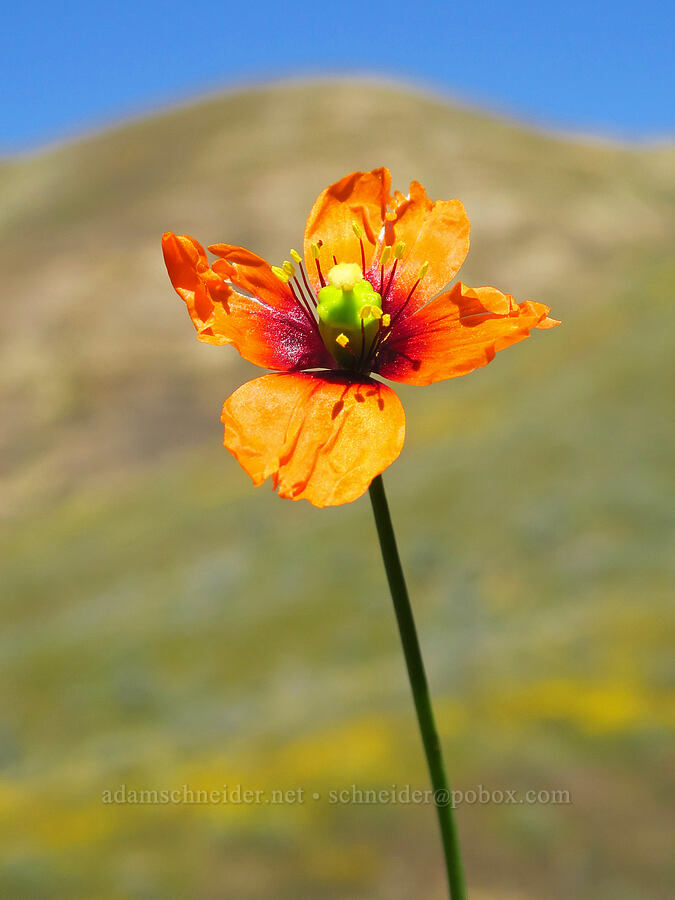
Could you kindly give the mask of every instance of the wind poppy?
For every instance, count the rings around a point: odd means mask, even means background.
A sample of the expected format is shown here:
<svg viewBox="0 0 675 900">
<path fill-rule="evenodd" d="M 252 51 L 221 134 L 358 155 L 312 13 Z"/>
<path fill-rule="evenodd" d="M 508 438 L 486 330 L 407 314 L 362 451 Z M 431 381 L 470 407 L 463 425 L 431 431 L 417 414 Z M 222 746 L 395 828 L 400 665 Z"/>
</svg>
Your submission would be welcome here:
<svg viewBox="0 0 675 900">
<path fill-rule="evenodd" d="M 407 197 L 397 191 L 390 196 L 391 175 L 386 168 L 349 174 L 322 192 L 310 212 L 304 236 L 305 268 L 297 251 L 280 268 L 235 245 L 215 244 L 208 248 L 218 259 L 210 266 L 204 247 L 188 235 L 163 234 L 164 256 L 171 282 L 187 306 L 200 340 L 212 344 L 233 344 L 244 359 L 274 372 L 244 384 L 227 399 L 223 407 L 224 443 L 257 485 L 271 476 L 281 497 L 308 500 L 318 508 L 355 501 L 398 456 L 404 443 L 405 415 L 395 391 L 372 375 L 419 386 L 465 374 L 491 361 L 496 352 L 529 336 L 531 328 L 545 329 L 560 324 L 548 316 L 549 308 L 532 300 L 519 303 L 492 287 L 469 288 L 460 282 L 443 291 L 458 271 L 469 249 L 469 221 L 461 201 L 430 201 L 420 183 L 412 182 Z"/>
</svg>

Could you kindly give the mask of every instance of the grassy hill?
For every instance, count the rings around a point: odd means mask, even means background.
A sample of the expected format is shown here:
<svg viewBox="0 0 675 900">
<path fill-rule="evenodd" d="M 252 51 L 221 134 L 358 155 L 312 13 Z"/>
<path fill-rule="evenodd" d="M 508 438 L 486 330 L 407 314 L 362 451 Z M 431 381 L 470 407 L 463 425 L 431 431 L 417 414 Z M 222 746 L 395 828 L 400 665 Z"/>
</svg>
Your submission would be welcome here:
<svg viewBox="0 0 675 900">
<path fill-rule="evenodd" d="M 163 268 L 158 240 L 164 229 L 192 233 L 204 242 L 240 243 L 278 261 L 299 244 L 309 206 L 322 187 L 351 170 L 388 164 L 400 189 L 417 177 L 434 197 L 461 197 L 472 221 L 472 248 L 461 278 L 550 304 L 565 326 L 506 352 L 482 371 L 426 389 L 400 390 L 409 422 L 405 450 L 386 478 L 456 788 L 569 790 L 570 804 L 463 805 L 458 812 L 475 900 L 667 898 L 667 743 L 672 728 L 667 631 L 673 591 L 673 288 L 674 147 L 634 147 L 546 135 L 391 85 L 342 83 L 278 85 L 217 97 L 40 153 L 0 163 L 2 549 L 0 812 L 6 822 L 0 894 L 17 898 L 377 898 L 442 897 L 442 879 L 432 811 L 428 806 L 331 804 L 331 789 L 427 784 L 367 499 L 326 512 L 278 500 L 267 487 L 256 490 L 221 445 L 220 406 L 230 390 L 257 372 L 230 350 L 201 346 Z M 303 789 L 320 800 L 277 804 L 105 804 L 104 790 L 137 789 Z"/>
</svg>

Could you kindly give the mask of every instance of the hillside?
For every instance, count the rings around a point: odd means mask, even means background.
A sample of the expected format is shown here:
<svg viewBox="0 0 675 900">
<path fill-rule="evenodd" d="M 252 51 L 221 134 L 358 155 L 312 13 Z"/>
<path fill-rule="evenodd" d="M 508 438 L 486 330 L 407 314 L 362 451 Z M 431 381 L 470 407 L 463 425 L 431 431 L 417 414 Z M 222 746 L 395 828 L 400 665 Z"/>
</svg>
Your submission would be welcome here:
<svg viewBox="0 0 675 900">
<path fill-rule="evenodd" d="M 347 171 L 388 164 L 399 188 L 418 178 L 435 197 L 461 196 L 472 220 L 472 249 L 462 276 L 467 283 L 494 282 L 516 295 L 598 311 L 600 293 L 621 288 L 636 251 L 659 256 L 673 228 L 673 149 L 631 150 L 611 145 L 556 140 L 431 99 L 385 86 L 346 84 L 281 86 L 224 96 L 0 166 L 0 270 L 3 276 L 0 393 L 4 414 L 2 486 L 10 511 L 67 491 L 105 470 L 126 473 L 128 465 L 152 461 L 181 445 L 197 445 L 214 433 L 212 412 L 246 371 L 233 354 L 210 352 L 190 341 L 183 308 L 171 299 L 157 245 L 164 229 L 192 233 L 207 243 L 225 240 L 254 248 L 271 259 L 282 259 L 300 240 L 309 206 L 321 188 Z"/>
<path fill-rule="evenodd" d="M 668 691 L 667 619 L 672 597 L 673 394 L 675 150 L 549 136 L 392 85 L 338 83 L 277 85 L 216 97 L 0 165 L 0 353 L 3 612 L 0 808 L 7 817 L 0 894 L 17 898 L 377 898 L 442 897 L 431 809 L 389 806 L 105 807 L 100 794 L 119 785 L 295 787 L 322 793 L 344 785 L 424 784 L 421 756 L 367 501 L 324 512 L 278 500 L 267 486 L 256 490 L 221 446 L 220 406 L 227 393 L 257 371 L 228 350 L 201 346 L 163 268 L 158 240 L 165 229 L 247 246 L 276 262 L 300 243 L 307 211 L 322 187 L 349 171 L 387 165 L 401 190 L 416 177 L 433 197 L 461 197 L 472 221 L 472 247 L 461 279 L 545 302 L 565 326 L 507 351 L 482 371 L 426 389 L 400 390 L 409 420 L 406 447 L 386 478 L 456 786 L 568 789 L 571 805 L 459 808 L 475 900 L 666 899 L 667 742 L 673 720 Z"/>
</svg>

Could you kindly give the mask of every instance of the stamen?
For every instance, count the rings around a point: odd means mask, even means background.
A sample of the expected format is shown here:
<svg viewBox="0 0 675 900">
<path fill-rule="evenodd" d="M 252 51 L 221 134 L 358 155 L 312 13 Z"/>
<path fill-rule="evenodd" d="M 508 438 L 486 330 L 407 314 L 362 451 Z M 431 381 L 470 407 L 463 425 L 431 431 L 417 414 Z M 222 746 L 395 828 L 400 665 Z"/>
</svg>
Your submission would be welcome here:
<svg viewBox="0 0 675 900">
<path fill-rule="evenodd" d="M 310 304 L 304 294 L 301 286 L 295 274 L 295 269 L 291 261 L 285 260 L 282 267 L 272 266 L 271 269 L 274 275 L 284 284 L 288 285 L 294 299 L 314 329 L 318 331 L 318 324 L 314 315 Z M 297 294 L 290 279 L 293 278 L 297 287 Z"/>
<path fill-rule="evenodd" d="M 317 304 L 317 300 L 315 296 L 313 291 L 310 286 L 305 272 L 304 265 L 300 262 L 300 271 L 302 278 L 307 297 L 308 297 L 312 306 L 316 308 Z"/>
<path fill-rule="evenodd" d="M 363 317 L 361 317 L 361 350 L 359 356 L 359 369 L 362 370 L 364 362 L 365 354 L 365 323 Z M 372 348 L 372 344 L 368 351 L 369 355 Z"/>
<path fill-rule="evenodd" d="M 296 286 L 297 290 L 297 297 L 298 301 L 302 303 L 304 309 L 306 309 L 310 314 L 312 320 L 316 320 L 312 308 L 308 302 L 296 277 L 293 280 Z M 296 294 L 293 285 L 289 282 L 289 288 L 290 286 L 295 298 Z"/>
<path fill-rule="evenodd" d="M 294 299 L 308 320 L 311 326 L 319 333 L 318 323 L 312 311 L 302 298 L 302 295 L 299 297 L 294 288 L 292 283 L 287 282 L 292 295 Z"/>
<path fill-rule="evenodd" d="M 391 320 L 391 315 L 386 313 L 381 316 L 379 323 L 378 331 L 372 343 L 366 360 L 368 369 L 372 369 L 381 343 L 386 340 L 390 333 L 384 334 L 382 333 L 389 327 Z"/>
<path fill-rule="evenodd" d="M 419 271 L 417 280 L 413 285 L 406 299 L 395 315 L 394 321 L 396 321 L 401 315 L 405 309 L 413 295 L 417 287 L 428 271 L 429 265 L 428 261 L 426 261 L 421 267 Z"/>
<path fill-rule="evenodd" d="M 365 263 L 365 252 L 363 240 L 363 232 L 361 228 L 356 221 L 352 221 L 352 228 L 355 234 L 358 239 L 360 244 L 362 265 L 362 270 L 364 273 L 366 268 Z"/>
<path fill-rule="evenodd" d="M 349 343 L 349 339 L 344 333 L 340 333 L 335 339 L 337 344 L 344 349 Z"/>
<path fill-rule="evenodd" d="M 371 347 L 366 361 L 368 369 L 372 369 L 381 345 L 387 341 L 391 336 L 391 331 L 388 330 L 392 324 L 392 318 L 389 313 L 383 313 L 379 322 L 380 327 Z M 409 302 L 421 280 L 425 277 L 429 268 L 429 262 L 426 260 L 420 268 L 416 282 L 413 285 L 404 303 L 395 314 L 393 320 L 394 324 Z M 398 261 L 402 256 L 396 255 L 395 262 L 388 282 L 386 291 L 382 298 L 384 300 L 389 290 Z M 402 255 L 405 251 L 405 244 L 402 242 L 396 245 L 395 252 L 399 251 Z"/>
<path fill-rule="evenodd" d="M 304 290 L 297 277 L 294 270 L 291 274 L 295 279 L 300 295 L 307 303 L 307 305 L 316 308 L 317 302 L 314 293 L 310 287 L 308 282 L 303 263 L 303 259 L 296 249 L 292 249 L 289 251 L 292 258 L 299 267 L 304 285 Z M 290 263 L 286 261 L 283 267 L 284 271 L 289 272 Z"/>
<path fill-rule="evenodd" d="M 282 283 L 287 284 L 290 277 L 286 271 L 282 268 L 277 266 L 272 266 L 271 269 L 273 273 Z"/>
<path fill-rule="evenodd" d="M 323 288 L 326 284 L 321 268 L 319 260 L 319 243 L 311 243 L 311 249 L 312 255 L 315 261 L 316 266 L 319 279 Z"/>
<path fill-rule="evenodd" d="M 299 307 L 314 329 L 318 332 L 318 324 L 310 304 L 307 300 L 303 293 L 302 288 L 295 275 L 295 268 L 290 261 L 285 260 L 282 267 L 272 265 L 271 269 L 276 278 L 284 284 L 288 286 L 295 302 Z M 292 277 L 297 287 L 297 294 L 291 282 Z M 292 250 L 291 255 L 295 257 L 295 256 Z"/>
<path fill-rule="evenodd" d="M 400 257 L 396 257 L 389 276 L 386 287 L 382 295 L 382 302 L 386 299 L 389 293 L 396 271 Z"/>
<path fill-rule="evenodd" d="M 366 304 L 359 310 L 359 314 L 362 320 L 363 319 L 370 317 L 378 319 L 382 319 L 383 315 L 381 308 L 372 304 Z"/>
<path fill-rule="evenodd" d="M 384 266 L 388 261 L 391 254 L 391 248 L 388 244 L 383 250 L 381 254 L 380 261 L 380 281 L 379 292 L 381 295 L 383 290 L 384 272 Z"/>
<path fill-rule="evenodd" d="M 397 267 L 398 263 L 402 258 L 405 253 L 406 245 L 404 241 L 399 241 L 394 248 L 394 252 L 395 260 L 385 289 L 382 295 L 383 302 L 385 300 L 389 293 Z M 420 275 L 417 282 L 413 288 L 413 291 L 424 274 L 426 274 L 426 270 L 423 265 L 424 273 Z M 425 264 L 428 269 L 428 263 Z"/>
</svg>

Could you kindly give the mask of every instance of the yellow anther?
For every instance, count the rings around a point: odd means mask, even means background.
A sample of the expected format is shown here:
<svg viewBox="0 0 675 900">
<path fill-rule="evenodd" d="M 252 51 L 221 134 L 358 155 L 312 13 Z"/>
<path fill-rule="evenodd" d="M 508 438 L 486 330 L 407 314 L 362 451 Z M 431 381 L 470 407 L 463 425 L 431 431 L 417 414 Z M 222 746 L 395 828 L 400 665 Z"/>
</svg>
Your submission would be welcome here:
<svg viewBox="0 0 675 900">
<path fill-rule="evenodd" d="M 314 259 L 318 259 L 319 257 L 319 247 L 318 243 L 315 242 L 311 244 L 311 252 Z"/>
<path fill-rule="evenodd" d="M 418 276 L 418 280 L 421 280 L 426 274 L 428 270 L 429 266 L 428 260 L 427 262 L 426 260 L 421 267 Z"/>
<path fill-rule="evenodd" d="M 388 261 L 390 257 L 391 253 L 391 248 L 388 244 L 382 252 L 380 261 L 382 265 L 385 265 Z"/>
<path fill-rule="evenodd" d="M 299 253 L 295 250 L 291 248 L 290 253 L 290 254 L 295 263 L 299 265 L 302 263 L 302 258 Z"/>
<path fill-rule="evenodd" d="M 391 322 L 391 318 L 390 314 L 387 313 L 382 315 L 382 317 L 381 321 L 383 326 L 385 327 L 389 327 Z"/>
<path fill-rule="evenodd" d="M 293 265 L 289 260 L 285 260 L 282 267 L 289 277 L 293 277 L 295 274 L 295 269 Z"/>
<path fill-rule="evenodd" d="M 400 260 L 405 253 L 406 245 L 404 241 L 399 241 L 395 246 L 394 250 L 394 254 L 396 258 Z"/>
<path fill-rule="evenodd" d="M 285 270 L 277 266 L 272 266 L 271 268 L 273 273 L 282 283 L 286 284 L 289 280 L 289 276 Z"/>
<path fill-rule="evenodd" d="M 363 280 L 363 274 L 361 268 L 355 263 L 339 263 L 331 268 L 326 277 L 328 283 L 344 291 L 351 291 L 357 283 Z"/>
<path fill-rule="evenodd" d="M 369 317 L 378 319 L 382 317 L 382 312 L 381 308 L 372 304 L 365 304 L 359 311 L 360 318 L 363 319 L 369 318 Z"/>
<path fill-rule="evenodd" d="M 337 344 L 344 349 L 349 343 L 349 339 L 344 333 L 340 333 L 335 339 Z"/>
<path fill-rule="evenodd" d="M 285 284 L 287 284 L 290 277 L 288 273 L 283 269 L 279 266 L 272 266 L 272 271 L 277 277 L 281 281 Z"/>
<path fill-rule="evenodd" d="M 363 231 L 356 221 L 352 221 L 352 228 L 356 236 L 360 241 L 363 235 Z"/>
</svg>

